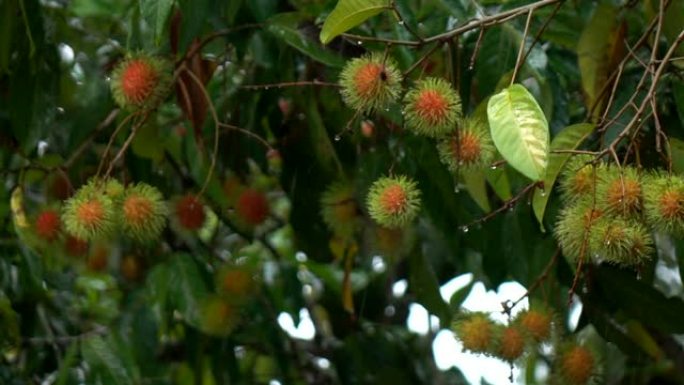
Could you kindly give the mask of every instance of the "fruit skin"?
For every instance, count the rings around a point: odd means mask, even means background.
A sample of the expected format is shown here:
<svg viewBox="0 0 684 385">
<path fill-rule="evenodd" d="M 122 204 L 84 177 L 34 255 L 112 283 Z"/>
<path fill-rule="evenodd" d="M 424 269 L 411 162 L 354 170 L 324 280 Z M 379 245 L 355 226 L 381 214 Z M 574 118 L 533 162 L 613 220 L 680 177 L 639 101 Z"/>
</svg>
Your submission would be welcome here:
<svg viewBox="0 0 684 385">
<path fill-rule="evenodd" d="M 190 193 L 178 198 L 172 203 L 174 215 L 175 218 L 182 229 L 192 231 L 200 229 L 204 224 L 206 217 L 204 205 L 202 203 L 194 194 Z"/>
<path fill-rule="evenodd" d="M 563 252 L 563 254 L 571 260 L 576 262 L 581 256 L 585 261 L 593 255 L 590 239 L 597 221 L 606 215 L 603 209 L 597 207 L 591 199 L 583 199 L 563 209 L 560 214 L 555 229 L 555 235 Z"/>
<path fill-rule="evenodd" d="M 354 189 L 347 181 L 338 181 L 329 185 L 323 193 L 320 200 L 321 214 L 324 222 L 334 234 L 346 239 L 352 237 L 358 226 L 358 215 L 359 209 L 354 194 Z"/>
<path fill-rule="evenodd" d="M 644 215 L 648 224 L 658 231 L 669 233 L 679 237 L 684 236 L 684 179 L 679 176 L 659 174 L 653 174 L 644 178 Z"/>
<path fill-rule="evenodd" d="M 41 239 L 50 243 L 58 239 L 60 235 L 62 226 L 59 211 L 51 208 L 46 208 L 37 215 L 34 224 L 34 229 L 37 236 Z"/>
<path fill-rule="evenodd" d="M 642 186 L 641 179 L 636 169 L 629 167 L 618 168 L 616 167 L 607 167 L 597 187 L 597 198 L 600 204 L 606 207 L 607 212 L 613 215 L 618 215 L 635 218 L 642 211 Z"/>
<path fill-rule="evenodd" d="M 128 57 L 116 66 L 111 78 L 111 88 L 116 103 L 121 107 L 135 110 L 155 108 L 167 95 L 173 81 L 173 65 L 165 59 L 141 54 L 137 54 Z"/>
<path fill-rule="evenodd" d="M 431 77 L 417 82 L 413 88 L 404 96 L 404 111 L 406 127 L 420 135 L 436 138 L 451 132 L 456 128 L 456 122 L 462 117 L 460 96 L 445 79 Z"/>
<path fill-rule="evenodd" d="M 164 202 L 162 194 L 157 188 L 143 183 L 127 187 L 121 200 L 120 223 L 124 234 L 134 240 L 141 243 L 148 243 L 159 239 L 165 226 L 168 210 Z"/>
<path fill-rule="evenodd" d="M 620 218 L 603 218 L 598 220 L 592 229 L 589 241 L 590 249 L 593 251 L 592 256 L 599 259 L 596 262 L 604 261 L 615 264 L 626 266 L 637 266 L 649 259 L 653 252 L 653 239 L 647 229 L 637 221 Z"/>
<path fill-rule="evenodd" d="M 256 284 L 253 271 L 251 268 L 244 266 L 235 266 L 225 265 L 216 273 L 216 291 L 227 300 L 234 302 L 242 302 L 251 296 L 256 289 Z"/>
<path fill-rule="evenodd" d="M 559 353 L 555 363 L 558 376 L 562 379 L 564 384 L 573 385 L 583 385 L 592 383 L 594 378 L 598 376 L 598 364 L 596 355 L 592 350 L 585 346 L 574 343 L 567 343 L 559 349 Z"/>
<path fill-rule="evenodd" d="M 394 177 L 383 177 L 374 182 L 370 189 L 367 198 L 367 205 L 370 216 L 378 223 L 383 226 L 393 228 L 401 227 L 405 226 L 415 219 L 420 210 L 420 192 L 417 187 L 417 183 L 404 176 L 398 176 Z"/>
<path fill-rule="evenodd" d="M 571 203 L 581 199 L 593 197 L 596 187 L 600 183 L 602 176 L 606 171 L 606 167 L 603 163 L 593 164 L 594 157 L 586 154 L 573 156 L 565 165 L 561 174 L 560 185 L 563 201 L 567 203 Z"/>
<path fill-rule="evenodd" d="M 231 333 L 238 321 L 240 309 L 238 305 L 216 295 L 206 297 L 201 303 L 199 311 L 200 315 L 199 323 L 199 327 L 203 332 L 213 336 L 224 337 Z"/>
<path fill-rule="evenodd" d="M 85 241 L 110 237 L 113 234 L 117 227 L 114 201 L 107 193 L 101 181 L 93 179 L 89 183 L 82 187 L 75 193 L 73 197 L 66 201 L 62 211 L 62 219 L 65 225 L 66 231 L 70 234 Z"/>
<path fill-rule="evenodd" d="M 236 203 L 236 211 L 241 219 L 251 226 L 255 226 L 264 222 L 270 213 L 270 205 L 264 193 L 258 190 L 251 188 L 247 188 L 242 191 Z"/>
<path fill-rule="evenodd" d="M 523 330 L 518 325 L 512 324 L 507 326 L 497 325 L 494 332 L 495 336 L 493 346 L 491 350 L 492 355 L 508 362 L 514 362 L 524 355 L 528 340 L 528 338 Z"/>
<path fill-rule="evenodd" d="M 478 353 L 490 354 L 494 345 L 496 326 L 486 313 L 477 312 L 465 315 L 460 319 L 455 322 L 452 328 L 456 335 L 463 345 L 463 350 Z"/>
<path fill-rule="evenodd" d="M 495 153 L 495 150 L 489 133 L 486 129 L 486 123 L 476 119 L 462 119 L 459 125 L 459 128 L 439 141 L 437 147 L 441 161 L 453 172 L 465 171 L 485 167 L 491 163 Z"/>
<path fill-rule="evenodd" d="M 348 107 L 363 112 L 367 112 L 388 107 L 392 103 L 397 100 L 401 91 L 401 74 L 394 61 L 383 54 L 375 52 L 353 59 L 346 64 L 340 75 L 341 92 L 343 100 Z"/>
<path fill-rule="evenodd" d="M 84 256 L 88 252 L 89 246 L 88 242 L 82 240 L 77 238 L 70 235 L 67 235 L 65 240 L 64 247 L 66 254 L 73 257 L 79 257 Z"/>
<path fill-rule="evenodd" d="M 550 340 L 551 336 L 553 323 L 552 322 L 553 316 L 547 311 L 531 309 L 518 314 L 514 322 L 516 324 L 528 334 L 533 341 L 538 342 L 544 342 Z"/>
</svg>

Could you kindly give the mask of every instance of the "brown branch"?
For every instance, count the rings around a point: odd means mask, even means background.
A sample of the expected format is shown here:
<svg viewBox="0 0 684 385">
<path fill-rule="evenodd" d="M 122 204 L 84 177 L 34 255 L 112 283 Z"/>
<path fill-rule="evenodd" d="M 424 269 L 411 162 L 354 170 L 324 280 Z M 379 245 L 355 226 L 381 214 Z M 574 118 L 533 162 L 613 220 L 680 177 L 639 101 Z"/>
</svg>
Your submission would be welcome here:
<svg viewBox="0 0 684 385">
<path fill-rule="evenodd" d="M 504 202 L 504 204 L 495 210 L 480 218 L 460 227 L 461 231 L 466 232 L 468 231 L 470 227 L 483 223 L 489 220 L 499 214 L 511 208 L 536 187 L 541 187 L 542 182 L 535 182 L 528 185 L 515 196 Z"/>
<path fill-rule="evenodd" d="M 340 85 L 336 83 L 328 82 L 323 82 L 316 79 L 310 81 L 301 81 L 287 82 L 264 84 L 246 85 L 242 85 L 238 88 L 249 90 L 260 90 L 262 89 L 267 90 L 271 88 L 297 87 L 300 86 L 313 86 L 336 87 L 340 87 Z"/>
</svg>

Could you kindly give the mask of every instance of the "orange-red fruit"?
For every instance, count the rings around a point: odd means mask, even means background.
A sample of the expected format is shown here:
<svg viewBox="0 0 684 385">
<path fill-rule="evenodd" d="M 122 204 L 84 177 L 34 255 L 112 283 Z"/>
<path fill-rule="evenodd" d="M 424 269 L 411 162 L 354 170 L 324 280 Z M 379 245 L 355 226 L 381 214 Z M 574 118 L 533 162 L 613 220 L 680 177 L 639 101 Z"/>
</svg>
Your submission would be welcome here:
<svg viewBox="0 0 684 385">
<path fill-rule="evenodd" d="M 373 122 L 368 120 L 365 120 L 361 122 L 361 132 L 363 136 L 367 138 L 371 138 L 373 135 L 375 126 Z"/>
<path fill-rule="evenodd" d="M 561 358 L 561 370 L 564 378 L 570 383 L 574 385 L 588 384 L 594 371 L 595 361 L 593 354 L 586 348 L 581 346 L 574 346 L 563 354 Z"/>
<path fill-rule="evenodd" d="M 70 235 L 67 235 L 65 243 L 65 249 L 68 255 L 72 256 L 77 257 L 85 255 L 88 250 L 88 242 L 85 241 Z"/>
<path fill-rule="evenodd" d="M 403 187 L 399 184 L 395 184 L 388 187 L 384 190 L 380 196 L 380 203 L 383 210 L 387 213 L 393 215 L 399 213 L 403 210 L 407 203 L 407 196 L 405 191 Z"/>
<path fill-rule="evenodd" d="M 270 211 L 270 209 L 268 201 L 263 193 L 254 189 L 248 188 L 243 191 L 238 199 L 236 210 L 239 216 L 251 225 L 257 225 L 263 222 L 267 217 Z"/>
<path fill-rule="evenodd" d="M 156 69 L 149 63 L 143 60 L 137 59 L 129 62 L 125 69 L 121 73 L 121 89 L 125 97 L 130 101 L 137 104 L 143 103 L 153 92 L 158 80 L 158 74 Z"/>
<path fill-rule="evenodd" d="M 187 194 L 178 200 L 175 206 L 175 211 L 179 222 L 184 229 L 191 230 L 197 230 L 204 224 L 205 218 L 204 206 L 194 194 Z"/>
<path fill-rule="evenodd" d="M 61 227 L 61 222 L 59 214 L 57 211 L 50 209 L 46 209 L 37 216 L 35 223 L 35 230 L 37 235 L 44 240 L 51 242 L 55 240 L 59 235 Z"/>
</svg>

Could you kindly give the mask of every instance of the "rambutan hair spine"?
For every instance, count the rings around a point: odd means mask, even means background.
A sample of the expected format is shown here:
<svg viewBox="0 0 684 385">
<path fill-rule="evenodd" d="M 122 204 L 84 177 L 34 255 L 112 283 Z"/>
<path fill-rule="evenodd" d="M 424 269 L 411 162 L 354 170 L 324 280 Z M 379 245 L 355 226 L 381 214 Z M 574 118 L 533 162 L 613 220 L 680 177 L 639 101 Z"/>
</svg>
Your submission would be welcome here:
<svg viewBox="0 0 684 385">
<path fill-rule="evenodd" d="M 159 239 L 166 224 L 168 213 L 168 209 L 161 192 L 155 187 L 142 183 L 138 183 L 127 187 L 121 200 L 121 208 L 119 212 L 119 222 L 124 234 L 134 240 L 140 243 L 149 243 Z"/>
<path fill-rule="evenodd" d="M 403 227 L 407 225 L 415 219 L 420 211 L 421 199 L 421 194 L 416 182 L 405 176 L 401 175 L 392 177 L 383 177 L 375 181 L 370 188 L 367 198 L 367 205 L 370 216 L 380 225 L 391 228 Z"/>
<path fill-rule="evenodd" d="M 108 194 L 107 187 L 113 183 L 99 179 L 91 179 L 88 183 L 80 188 L 71 198 L 66 201 L 62 211 L 62 217 L 67 233 L 73 236 L 86 241 L 108 238 L 114 235 L 117 225 L 114 200 L 110 194 Z"/>
<path fill-rule="evenodd" d="M 422 80 L 417 81 L 413 88 L 405 95 L 403 112 L 407 128 L 417 134 L 437 138 L 453 131 L 456 127 L 457 122 L 462 116 L 461 100 L 458 94 L 452 87 L 449 82 L 441 78 L 429 77 Z"/>
<path fill-rule="evenodd" d="M 438 143 L 437 147 L 441 161 L 446 165 L 451 172 L 455 173 L 477 169 L 489 166 L 493 159 L 496 151 L 490 136 L 489 132 L 486 128 L 486 122 L 473 118 L 465 118 L 459 120 L 458 129 L 442 137 Z"/>
<path fill-rule="evenodd" d="M 657 231 L 668 233 L 678 237 L 684 236 L 684 178 L 676 175 L 668 175 L 660 173 L 653 173 L 644 177 L 644 216 L 647 224 Z"/>
<path fill-rule="evenodd" d="M 490 318 L 489 314 L 482 312 L 473 312 L 459 315 L 457 319 L 452 324 L 451 328 L 462 345 L 464 351 L 491 355 L 494 347 L 498 325 Z"/>
<path fill-rule="evenodd" d="M 170 91 L 173 80 L 173 64 L 167 59 L 142 53 L 134 53 L 129 55 L 117 65 L 112 74 L 110 84 L 113 96 L 118 106 L 131 110 L 152 109 L 157 107 L 166 97 Z"/>
<path fill-rule="evenodd" d="M 402 76 L 393 59 L 382 53 L 374 52 L 351 60 L 347 63 L 340 74 L 341 95 L 346 105 L 355 110 L 367 113 L 375 110 L 387 108 L 393 103 L 397 101 L 402 90 L 401 86 Z"/>
</svg>

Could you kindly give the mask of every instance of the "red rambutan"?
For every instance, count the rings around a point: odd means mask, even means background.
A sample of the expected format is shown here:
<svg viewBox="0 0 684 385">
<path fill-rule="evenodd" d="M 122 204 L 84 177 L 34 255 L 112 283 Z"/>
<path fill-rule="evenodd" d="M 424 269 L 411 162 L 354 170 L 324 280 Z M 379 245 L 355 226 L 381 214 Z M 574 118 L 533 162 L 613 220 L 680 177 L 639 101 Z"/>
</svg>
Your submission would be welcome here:
<svg viewBox="0 0 684 385">
<path fill-rule="evenodd" d="M 40 238 L 49 242 L 56 240 L 59 235 L 61 228 L 61 221 L 58 211 L 51 209 L 45 209 L 36 217 L 35 224 L 35 232 Z"/>
<path fill-rule="evenodd" d="M 269 203 L 264 193 L 255 189 L 247 188 L 240 195 L 236 204 L 236 209 L 239 216 L 248 224 L 254 226 L 260 224 L 268 217 L 270 210 Z"/>
</svg>

